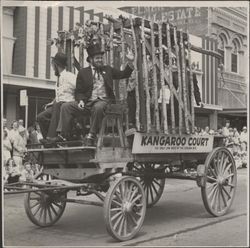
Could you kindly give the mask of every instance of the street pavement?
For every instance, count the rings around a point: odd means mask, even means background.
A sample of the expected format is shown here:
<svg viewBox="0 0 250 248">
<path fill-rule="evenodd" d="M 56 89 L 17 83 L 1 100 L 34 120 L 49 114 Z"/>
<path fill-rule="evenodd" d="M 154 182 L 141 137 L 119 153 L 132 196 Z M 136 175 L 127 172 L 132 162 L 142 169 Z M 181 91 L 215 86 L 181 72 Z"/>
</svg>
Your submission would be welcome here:
<svg viewBox="0 0 250 248">
<path fill-rule="evenodd" d="M 58 247 L 67 246 L 144 246 L 240 246 L 247 247 L 248 233 L 247 223 L 248 217 L 248 210 L 247 206 L 248 198 L 248 169 L 238 169 L 238 183 L 236 196 L 229 212 L 224 216 L 215 218 L 208 214 L 203 205 L 200 189 L 194 181 L 171 179 L 167 179 L 165 189 L 162 197 L 158 203 L 152 208 L 148 209 L 146 215 L 144 223 L 140 232 L 135 238 L 129 241 L 118 243 L 110 237 L 106 231 L 103 215 L 103 209 L 99 207 L 80 205 L 69 203 L 62 217 L 54 226 L 47 228 L 41 228 L 33 225 L 26 216 L 23 204 L 23 195 L 10 195 L 4 196 L 4 241 L 5 246 L 60 246 Z"/>
</svg>

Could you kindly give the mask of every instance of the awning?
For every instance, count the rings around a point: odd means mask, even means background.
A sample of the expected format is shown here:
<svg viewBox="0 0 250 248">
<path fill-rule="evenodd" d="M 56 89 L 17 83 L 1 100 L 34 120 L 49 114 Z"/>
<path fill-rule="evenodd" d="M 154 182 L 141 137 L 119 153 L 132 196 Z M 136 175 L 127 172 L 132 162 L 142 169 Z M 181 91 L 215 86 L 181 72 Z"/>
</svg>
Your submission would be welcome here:
<svg viewBox="0 0 250 248">
<path fill-rule="evenodd" d="M 238 116 L 243 117 L 247 117 L 247 108 L 224 108 L 223 110 L 218 112 L 218 114 L 223 115 Z"/>
</svg>

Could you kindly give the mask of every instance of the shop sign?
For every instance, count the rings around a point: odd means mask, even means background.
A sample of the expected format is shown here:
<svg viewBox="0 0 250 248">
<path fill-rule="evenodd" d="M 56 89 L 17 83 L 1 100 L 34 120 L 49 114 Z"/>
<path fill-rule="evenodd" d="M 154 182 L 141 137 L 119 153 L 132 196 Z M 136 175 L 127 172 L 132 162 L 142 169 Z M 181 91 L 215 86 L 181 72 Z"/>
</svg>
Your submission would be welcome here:
<svg viewBox="0 0 250 248">
<path fill-rule="evenodd" d="M 20 106 L 27 106 L 28 104 L 27 90 L 20 90 Z"/>
<path fill-rule="evenodd" d="M 214 137 L 210 135 L 198 136 L 200 135 L 171 135 L 159 134 L 135 133 L 132 151 L 133 154 L 137 154 L 160 153 L 207 153 L 213 150 L 213 143 Z"/>
</svg>

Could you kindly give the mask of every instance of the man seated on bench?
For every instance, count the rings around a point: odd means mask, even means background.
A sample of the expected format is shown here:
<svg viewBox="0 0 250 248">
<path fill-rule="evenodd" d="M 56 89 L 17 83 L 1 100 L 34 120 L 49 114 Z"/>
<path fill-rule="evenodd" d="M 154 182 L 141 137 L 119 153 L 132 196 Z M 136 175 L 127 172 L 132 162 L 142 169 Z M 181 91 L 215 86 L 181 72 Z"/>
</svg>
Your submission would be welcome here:
<svg viewBox="0 0 250 248">
<path fill-rule="evenodd" d="M 52 64 L 55 74 L 57 77 L 57 81 L 55 89 L 55 99 L 50 103 L 45 106 L 45 110 L 38 114 L 37 118 L 44 140 L 41 142 L 45 143 L 54 141 L 54 139 L 57 139 L 57 135 L 56 128 L 57 130 L 60 114 L 60 110 L 62 103 L 75 100 L 76 77 L 73 73 L 66 71 L 67 63 L 67 57 L 64 53 L 58 52 L 52 59 Z"/>
<path fill-rule="evenodd" d="M 133 64 L 134 56 L 130 50 L 127 55 L 128 62 L 123 72 L 108 65 L 104 65 L 103 57 L 104 51 L 102 51 L 100 43 L 95 44 L 91 44 L 87 49 L 88 56 L 87 60 L 91 66 L 83 68 L 78 72 L 76 84 L 76 92 L 75 97 L 76 101 L 64 103 L 62 104 L 61 109 L 60 118 L 57 130 L 63 138 L 68 139 L 71 128 L 72 119 L 80 114 L 91 116 L 89 132 L 86 137 L 86 145 L 90 146 L 94 146 L 96 137 L 101 125 L 108 103 L 116 101 L 113 91 L 113 80 L 120 79 L 129 78 L 133 70 Z M 60 136 L 58 136 L 58 141 L 60 141 Z"/>
</svg>

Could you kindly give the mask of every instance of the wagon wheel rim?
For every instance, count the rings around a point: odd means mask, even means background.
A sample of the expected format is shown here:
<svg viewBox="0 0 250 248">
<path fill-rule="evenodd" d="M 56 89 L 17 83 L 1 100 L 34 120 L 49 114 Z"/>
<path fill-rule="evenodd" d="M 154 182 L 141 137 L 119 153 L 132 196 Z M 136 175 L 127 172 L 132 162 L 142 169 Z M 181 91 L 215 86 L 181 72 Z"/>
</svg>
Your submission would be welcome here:
<svg viewBox="0 0 250 248">
<path fill-rule="evenodd" d="M 66 197 L 67 195 L 65 191 L 61 192 L 55 191 L 48 191 L 50 192 L 40 191 L 30 192 L 26 194 L 24 200 L 25 210 L 27 215 L 31 222 L 38 226 L 43 227 L 51 226 L 59 220 L 63 213 L 65 209 L 66 205 Z M 43 174 L 38 177 L 41 181 L 49 176 Z"/>
<path fill-rule="evenodd" d="M 123 177 L 114 184 L 109 190 L 105 199 L 104 206 L 104 214 L 105 222 L 108 233 L 118 241 L 123 241 L 128 240 L 134 237 L 139 231 L 143 223 L 146 211 L 146 204 L 144 191 L 140 183 L 136 178 L 130 177 Z"/>
<path fill-rule="evenodd" d="M 206 168 L 206 172 L 204 185 L 201 190 L 202 190 L 202 196 L 204 204 L 208 212 L 214 216 L 220 216 L 225 214 L 229 209 L 232 205 L 236 190 L 237 182 L 237 171 L 234 159 L 232 155 L 228 149 L 224 148 L 216 148 L 207 158 L 205 164 Z"/>
<path fill-rule="evenodd" d="M 142 176 L 144 177 L 140 177 L 140 181 L 143 187 L 145 193 L 147 206 L 149 208 L 156 204 L 160 199 L 164 191 L 165 183 L 165 179 L 160 179 L 150 176 Z M 158 169 L 161 169 L 162 166 L 158 164 L 151 163 L 147 164 L 141 163 L 134 163 L 133 168 L 134 171 L 140 173 L 144 173 L 149 175 L 154 171 Z"/>
</svg>

